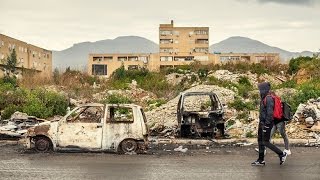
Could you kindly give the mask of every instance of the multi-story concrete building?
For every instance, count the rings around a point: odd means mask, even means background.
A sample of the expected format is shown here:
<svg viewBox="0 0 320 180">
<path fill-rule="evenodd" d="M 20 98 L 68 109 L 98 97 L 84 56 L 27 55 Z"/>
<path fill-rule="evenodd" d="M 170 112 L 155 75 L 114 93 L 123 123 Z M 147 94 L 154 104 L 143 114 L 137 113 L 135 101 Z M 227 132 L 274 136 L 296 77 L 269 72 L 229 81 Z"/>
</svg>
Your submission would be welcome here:
<svg viewBox="0 0 320 180">
<path fill-rule="evenodd" d="M 278 53 L 222 53 L 220 54 L 214 54 L 214 59 L 217 59 L 218 62 L 223 63 L 232 61 L 233 62 L 244 62 L 255 63 L 259 63 L 263 61 L 270 61 L 278 63 L 280 62 L 280 58 Z"/>
<path fill-rule="evenodd" d="M 209 27 L 175 27 L 173 21 L 169 24 L 160 24 L 159 29 L 159 53 L 145 54 L 90 54 L 88 62 L 88 73 L 92 75 L 96 75 L 108 77 L 118 68 L 122 65 L 127 69 L 146 68 L 152 71 L 158 71 L 162 68 L 169 67 L 174 67 L 183 65 L 187 65 L 193 62 L 197 61 L 204 65 L 209 64 L 217 64 L 221 62 L 226 62 L 231 60 L 238 61 L 243 61 L 251 63 L 257 63 L 263 60 L 270 60 L 279 62 L 279 54 L 271 53 L 231 53 L 213 54 L 209 53 Z"/>
<path fill-rule="evenodd" d="M 7 36 L 0 33 L 0 66 L 3 66 L 4 62 L 11 53 L 14 48 L 17 55 L 17 66 L 18 78 L 24 73 L 21 72 L 26 72 L 30 71 L 35 72 L 42 77 L 50 77 L 52 73 L 52 52 L 36 46 L 27 43 Z M 1 78 L 4 74 L 1 67 L 0 72 L 0 76 Z"/>
</svg>

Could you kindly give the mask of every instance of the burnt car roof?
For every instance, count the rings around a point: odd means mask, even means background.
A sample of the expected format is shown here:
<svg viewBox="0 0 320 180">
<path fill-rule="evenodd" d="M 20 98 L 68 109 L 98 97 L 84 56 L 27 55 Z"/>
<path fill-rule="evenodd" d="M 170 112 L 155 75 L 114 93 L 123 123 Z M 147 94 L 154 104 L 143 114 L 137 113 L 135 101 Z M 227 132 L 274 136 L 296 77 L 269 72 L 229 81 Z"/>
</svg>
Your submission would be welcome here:
<svg viewBox="0 0 320 180">
<path fill-rule="evenodd" d="M 212 92 L 184 92 L 180 94 L 183 95 L 188 96 L 191 95 L 216 95 L 216 93 Z"/>
</svg>

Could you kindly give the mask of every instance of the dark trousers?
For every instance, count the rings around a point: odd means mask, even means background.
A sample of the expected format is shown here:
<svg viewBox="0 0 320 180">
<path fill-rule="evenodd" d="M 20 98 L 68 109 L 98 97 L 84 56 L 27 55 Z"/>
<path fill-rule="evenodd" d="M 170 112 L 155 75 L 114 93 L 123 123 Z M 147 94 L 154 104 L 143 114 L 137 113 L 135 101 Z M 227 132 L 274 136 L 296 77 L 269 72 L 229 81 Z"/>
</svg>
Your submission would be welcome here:
<svg viewBox="0 0 320 180">
<path fill-rule="evenodd" d="M 259 160 L 263 161 L 264 159 L 264 155 L 265 147 L 267 147 L 273 151 L 280 156 L 284 153 L 272 143 L 270 143 L 270 136 L 272 128 L 272 126 L 268 128 L 264 128 L 264 125 L 260 124 L 259 125 L 258 132 L 258 136 L 259 154 Z"/>
</svg>

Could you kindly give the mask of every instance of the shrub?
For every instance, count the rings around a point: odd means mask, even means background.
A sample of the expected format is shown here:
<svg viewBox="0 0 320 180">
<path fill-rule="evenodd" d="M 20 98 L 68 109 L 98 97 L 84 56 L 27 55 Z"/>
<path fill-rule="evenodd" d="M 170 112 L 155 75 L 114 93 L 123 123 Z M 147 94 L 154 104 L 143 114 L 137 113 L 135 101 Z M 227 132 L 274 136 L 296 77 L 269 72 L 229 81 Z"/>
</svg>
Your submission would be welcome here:
<svg viewBox="0 0 320 180">
<path fill-rule="evenodd" d="M 313 80 L 304 83 L 299 86 L 298 89 L 299 90 L 297 94 L 291 97 L 284 97 L 284 98 L 291 106 L 293 111 L 297 111 L 296 110 L 300 103 L 305 103 L 310 99 L 315 98 L 319 98 L 320 96 L 320 80 Z"/>
<path fill-rule="evenodd" d="M 154 100 L 148 100 L 147 103 L 149 105 L 153 104 L 154 105 L 156 106 L 154 107 L 160 107 L 161 105 L 166 103 L 166 100 L 162 99 L 156 99 Z"/>
<path fill-rule="evenodd" d="M 300 68 L 300 65 L 307 62 L 312 60 L 312 57 L 308 57 L 309 56 L 305 57 L 302 57 L 292 58 L 289 63 L 288 73 L 290 74 L 294 74 L 298 72 Z"/>
<path fill-rule="evenodd" d="M 245 102 L 239 98 L 236 98 L 233 102 L 229 104 L 229 107 L 235 108 L 236 110 L 241 111 L 248 110 L 252 110 L 256 109 L 254 103 L 252 102 Z"/>
<path fill-rule="evenodd" d="M 107 96 L 105 100 L 102 101 L 102 103 L 107 104 L 129 104 L 133 102 L 132 100 L 127 97 L 116 94 L 112 94 L 112 95 Z"/>
<path fill-rule="evenodd" d="M 296 88 L 297 84 L 295 80 L 289 80 L 287 81 L 286 81 L 282 83 L 279 85 L 275 85 L 271 86 L 275 89 L 288 88 Z"/>
<path fill-rule="evenodd" d="M 255 136 L 253 133 L 253 131 L 249 131 L 247 132 L 246 133 L 246 138 L 254 138 Z"/>
<path fill-rule="evenodd" d="M 14 112 L 18 111 L 22 111 L 22 108 L 13 104 L 9 104 L 8 106 L 4 108 L 2 114 L 1 113 L 2 119 L 9 119 Z"/>
<path fill-rule="evenodd" d="M 28 90 L 23 88 L 18 88 L 14 89 L 11 84 L 2 84 L 0 87 L 0 109 L 4 109 L 4 117 L 9 118 L 14 111 L 19 111 L 29 114 L 27 115 L 35 116 L 40 118 L 44 118 L 51 117 L 55 115 L 65 115 L 68 103 L 64 96 L 58 94 L 54 92 L 50 92 L 43 89 Z"/>
</svg>

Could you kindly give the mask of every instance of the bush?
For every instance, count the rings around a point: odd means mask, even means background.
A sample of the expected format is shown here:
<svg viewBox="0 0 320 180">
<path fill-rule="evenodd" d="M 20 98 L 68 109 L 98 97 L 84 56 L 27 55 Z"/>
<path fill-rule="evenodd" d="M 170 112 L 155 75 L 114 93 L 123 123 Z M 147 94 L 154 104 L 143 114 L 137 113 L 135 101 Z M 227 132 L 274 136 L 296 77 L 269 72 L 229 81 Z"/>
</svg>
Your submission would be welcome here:
<svg viewBox="0 0 320 180">
<path fill-rule="evenodd" d="M 14 112 L 18 111 L 22 111 L 22 107 L 21 109 L 20 107 L 13 104 L 9 104 L 8 106 L 4 108 L 2 114 L 1 113 L 2 119 L 9 119 Z"/>
<path fill-rule="evenodd" d="M 107 96 L 105 100 L 102 101 L 102 103 L 107 104 L 130 104 L 134 102 L 130 99 L 124 96 L 122 96 L 117 94 L 113 94 L 108 96 Z"/>
<path fill-rule="evenodd" d="M 292 58 L 289 63 L 288 73 L 290 74 L 294 74 L 298 72 L 300 68 L 300 65 L 312 60 L 314 58 L 310 57 L 306 56 L 308 57 L 302 57 Z"/>
<path fill-rule="evenodd" d="M 289 80 L 287 81 L 286 81 L 282 83 L 279 85 L 275 85 L 271 86 L 275 89 L 288 88 L 296 88 L 297 84 L 295 80 Z"/>
<path fill-rule="evenodd" d="M 256 108 L 253 102 L 245 102 L 239 98 L 237 98 L 234 100 L 235 101 L 231 103 L 230 102 L 229 107 L 231 107 L 239 111 L 250 110 L 255 110 Z"/>
<path fill-rule="evenodd" d="M 153 104 L 154 105 L 156 106 L 154 107 L 160 107 L 161 105 L 166 103 L 166 100 L 162 99 L 156 99 L 154 100 L 148 100 L 147 103 L 149 105 Z"/>
<path fill-rule="evenodd" d="M 28 90 L 23 88 L 18 88 L 14 89 L 11 84 L 4 83 L 6 84 L 1 84 L 0 89 L 0 109 L 3 109 L 3 113 L 4 113 L 3 117 L 7 118 L 11 116 L 15 111 L 20 111 L 26 113 L 31 116 L 35 116 L 41 118 L 46 118 L 51 117 L 55 115 L 65 115 L 68 103 L 64 96 L 58 94 L 54 92 L 50 92 L 43 89 Z"/>
<path fill-rule="evenodd" d="M 318 79 L 316 80 L 314 80 L 306 82 L 298 86 L 298 91 L 299 90 L 297 94 L 291 97 L 284 97 L 284 100 L 288 102 L 291 106 L 293 112 L 295 112 L 300 103 L 305 103 L 310 99 L 315 98 L 319 98 L 320 96 L 320 80 Z"/>
<path fill-rule="evenodd" d="M 254 138 L 255 136 L 253 133 L 253 131 L 249 131 L 247 132 L 246 133 L 246 138 Z"/>
</svg>

